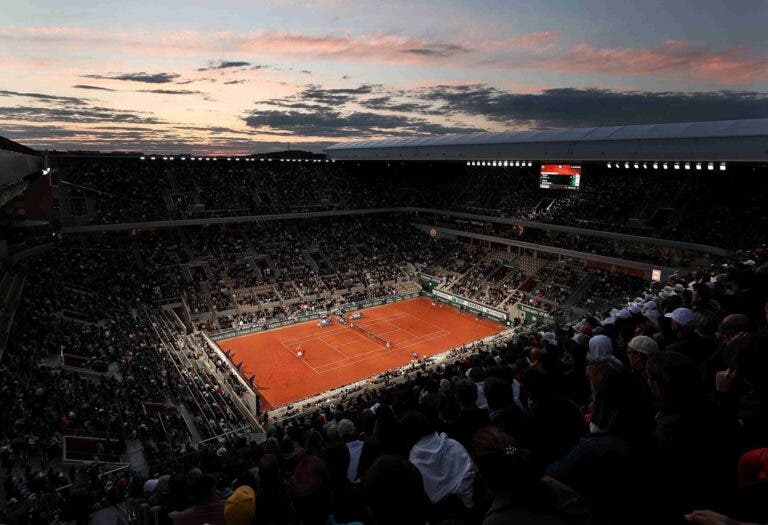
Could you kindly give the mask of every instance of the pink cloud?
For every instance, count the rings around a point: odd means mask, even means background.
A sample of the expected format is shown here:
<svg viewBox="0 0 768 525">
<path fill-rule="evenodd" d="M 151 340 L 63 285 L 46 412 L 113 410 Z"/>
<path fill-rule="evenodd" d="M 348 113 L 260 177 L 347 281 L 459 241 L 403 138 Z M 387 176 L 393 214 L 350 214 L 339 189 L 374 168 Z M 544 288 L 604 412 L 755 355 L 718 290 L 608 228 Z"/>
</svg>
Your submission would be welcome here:
<svg viewBox="0 0 768 525">
<path fill-rule="evenodd" d="M 703 46 L 688 42 L 676 40 L 669 40 L 654 48 L 597 48 L 588 44 L 581 44 L 568 48 L 529 66 L 556 71 L 578 73 L 602 73 L 625 77 L 631 77 L 653 75 L 688 75 L 699 80 L 710 81 L 726 85 L 749 84 L 768 80 L 768 56 L 750 57 L 747 48 L 733 48 L 722 51 L 712 51 Z"/>
</svg>

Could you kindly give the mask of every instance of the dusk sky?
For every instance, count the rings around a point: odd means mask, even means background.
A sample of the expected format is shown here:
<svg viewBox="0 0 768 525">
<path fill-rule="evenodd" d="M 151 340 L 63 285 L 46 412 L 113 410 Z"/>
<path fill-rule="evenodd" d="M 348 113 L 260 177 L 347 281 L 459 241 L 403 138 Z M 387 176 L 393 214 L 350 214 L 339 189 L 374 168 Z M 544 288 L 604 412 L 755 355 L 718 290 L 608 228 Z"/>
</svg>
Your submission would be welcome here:
<svg viewBox="0 0 768 525">
<path fill-rule="evenodd" d="M 0 12 L 0 134 L 35 148 L 217 153 L 245 153 L 290 148 L 321 149 L 324 145 L 344 140 L 539 128 L 768 117 L 768 0 L 706 0 L 376 1 L 359 0 L 251 1 L 163 1 L 3 0 Z"/>
</svg>

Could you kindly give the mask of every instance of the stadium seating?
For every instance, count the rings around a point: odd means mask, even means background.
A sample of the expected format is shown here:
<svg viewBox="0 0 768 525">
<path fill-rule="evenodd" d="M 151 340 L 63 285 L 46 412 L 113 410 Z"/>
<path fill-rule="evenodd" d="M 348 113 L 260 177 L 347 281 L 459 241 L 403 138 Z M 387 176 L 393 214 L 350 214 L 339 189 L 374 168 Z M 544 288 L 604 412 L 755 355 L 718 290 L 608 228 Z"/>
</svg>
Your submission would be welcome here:
<svg viewBox="0 0 768 525">
<path fill-rule="evenodd" d="M 526 219 L 741 248 L 721 259 L 698 265 L 696 254 L 628 242 L 439 218 L 446 227 L 498 234 L 526 242 L 685 268 L 657 283 L 585 260 L 527 249 L 503 251 L 497 246 L 428 235 L 417 227 L 424 216 L 390 213 L 64 234 L 51 250 L 4 267 L 0 290 L 21 290 L 19 299 L 3 294 L 2 319 L 11 324 L 7 350 L 0 359 L 0 431 L 6 516 L 31 515 L 40 523 L 62 521 L 71 505 L 115 506 L 127 518 L 167 523 L 176 512 L 192 518 L 203 506 L 220 519 L 245 485 L 254 488 L 258 523 L 382 522 L 376 502 L 389 499 L 397 488 L 415 480 L 414 506 L 393 505 L 394 522 L 409 523 L 424 513 L 430 523 L 479 523 L 501 494 L 512 509 L 550 523 L 674 523 L 691 510 L 709 507 L 764 520 L 765 483 L 739 487 L 735 476 L 741 455 L 768 444 L 766 304 L 768 255 L 760 222 L 767 183 L 758 180 L 750 190 L 728 186 L 727 179 L 596 174 L 577 192 L 559 195 L 547 210 L 533 174 L 511 186 L 509 171 L 480 170 L 468 179 L 462 168 L 420 178 L 380 166 L 359 168 L 351 163 L 203 162 L 61 157 L 55 161 L 65 226 L 90 225 L 402 206 L 413 206 Z M 203 334 L 256 330 L 362 300 L 420 291 L 423 275 L 436 277 L 436 289 L 504 310 L 518 323 L 500 334 L 268 412 L 257 423 L 248 407 L 251 393 L 234 363 L 208 345 Z M 523 305 L 557 318 L 558 323 L 519 324 Z M 460 474 L 437 462 L 420 461 L 427 450 L 465 467 Z M 450 478 L 447 491 L 438 490 L 429 476 Z M 65 473 L 61 457 L 84 464 Z"/>
</svg>

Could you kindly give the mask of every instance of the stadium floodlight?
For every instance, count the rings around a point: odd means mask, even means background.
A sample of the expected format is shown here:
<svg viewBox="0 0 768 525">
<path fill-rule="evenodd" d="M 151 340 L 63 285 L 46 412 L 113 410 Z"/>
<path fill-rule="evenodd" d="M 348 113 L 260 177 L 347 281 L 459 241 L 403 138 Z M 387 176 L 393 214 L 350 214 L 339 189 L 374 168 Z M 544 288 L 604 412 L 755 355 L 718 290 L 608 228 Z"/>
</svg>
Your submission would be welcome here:
<svg viewBox="0 0 768 525">
<path fill-rule="evenodd" d="M 658 165 L 659 166 L 657 162 L 654 162 L 653 165 L 653 169 L 658 169 Z"/>
<path fill-rule="evenodd" d="M 509 165 L 509 161 L 505 160 L 504 162 L 503 160 L 503 165 L 504 167 L 508 167 Z"/>
<path fill-rule="evenodd" d="M 629 167 L 630 167 L 628 162 L 625 162 L 624 165 L 625 169 L 629 169 Z"/>
<path fill-rule="evenodd" d="M 680 164 L 676 162 L 674 165 L 674 169 L 677 170 L 681 169 L 680 168 Z"/>
<path fill-rule="evenodd" d="M 141 155 L 140 160 L 145 160 L 145 158 L 146 157 L 142 156 Z"/>
<path fill-rule="evenodd" d="M 227 161 L 231 161 L 232 160 L 230 156 L 229 158 L 228 156 Z"/>
<path fill-rule="evenodd" d="M 529 168 L 530 167 L 532 166 L 532 162 L 530 160 L 527 164 Z"/>
<path fill-rule="evenodd" d="M 168 160 L 168 158 L 169 157 L 166 156 L 162 157 L 162 160 Z"/>
<path fill-rule="evenodd" d="M 636 161 L 634 164 L 634 168 L 637 169 L 639 169 L 639 165 Z"/>
<path fill-rule="evenodd" d="M 721 162 L 720 165 L 720 169 L 721 171 L 725 171 L 726 169 L 726 164 L 725 162 Z"/>
<path fill-rule="evenodd" d="M 647 167 L 647 163 L 643 163 L 643 169 L 647 169 L 648 165 Z"/>
<path fill-rule="evenodd" d="M 667 163 L 663 163 L 663 169 L 666 170 L 668 169 L 668 165 Z"/>
<path fill-rule="evenodd" d="M 607 168 L 612 168 L 612 163 L 610 162 L 607 163 Z"/>
<path fill-rule="evenodd" d="M 685 170 L 690 170 L 691 168 L 691 164 L 688 162 L 687 161 L 684 165 Z"/>
<path fill-rule="evenodd" d="M 702 170 L 702 164 L 700 163 L 696 163 L 696 170 Z"/>
<path fill-rule="evenodd" d="M 155 158 L 153 155 L 151 158 L 150 156 L 150 160 L 155 160 Z"/>
<path fill-rule="evenodd" d="M 710 162 L 709 164 L 708 162 L 707 169 L 710 171 L 714 170 L 714 163 Z"/>
</svg>

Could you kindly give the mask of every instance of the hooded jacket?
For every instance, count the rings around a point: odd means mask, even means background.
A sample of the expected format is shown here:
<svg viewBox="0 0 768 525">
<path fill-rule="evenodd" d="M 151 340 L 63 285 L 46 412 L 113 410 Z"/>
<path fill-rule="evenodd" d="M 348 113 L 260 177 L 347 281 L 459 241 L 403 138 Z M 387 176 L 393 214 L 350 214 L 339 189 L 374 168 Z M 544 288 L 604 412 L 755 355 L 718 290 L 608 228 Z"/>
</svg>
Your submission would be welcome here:
<svg viewBox="0 0 768 525">
<path fill-rule="evenodd" d="M 473 487 L 475 476 L 475 468 L 469 455 L 464 447 L 458 442 L 448 437 L 443 433 L 434 432 L 420 439 L 412 448 L 409 455 L 409 459 L 418 469 L 422 476 L 425 491 L 432 502 L 437 503 L 449 495 L 454 494 L 459 497 L 464 505 L 468 508 L 473 507 Z"/>
</svg>

